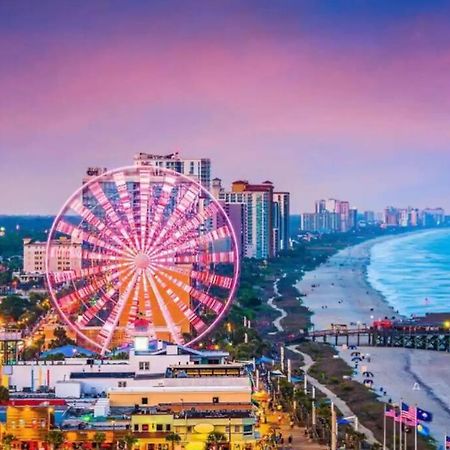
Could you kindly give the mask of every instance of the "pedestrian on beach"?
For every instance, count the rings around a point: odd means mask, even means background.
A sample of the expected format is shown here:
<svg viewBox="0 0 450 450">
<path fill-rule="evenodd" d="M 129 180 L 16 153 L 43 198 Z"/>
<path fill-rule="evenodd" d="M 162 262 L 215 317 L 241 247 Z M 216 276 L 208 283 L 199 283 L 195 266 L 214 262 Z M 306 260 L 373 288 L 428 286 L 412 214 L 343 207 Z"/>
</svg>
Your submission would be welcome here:
<svg viewBox="0 0 450 450">
<path fill-rule="evenodd" d="M 288 443 L 291 444 L 292 444 L 293 440 L 292 435 L 289 435 L 288 439 Z"/>
</svg>

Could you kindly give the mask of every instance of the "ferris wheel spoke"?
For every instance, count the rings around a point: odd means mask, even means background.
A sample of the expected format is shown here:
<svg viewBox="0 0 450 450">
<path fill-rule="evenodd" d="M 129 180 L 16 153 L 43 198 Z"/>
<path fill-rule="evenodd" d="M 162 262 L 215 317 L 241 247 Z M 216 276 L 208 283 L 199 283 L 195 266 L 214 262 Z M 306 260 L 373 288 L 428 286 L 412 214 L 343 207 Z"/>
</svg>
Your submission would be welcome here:
<svg viewBox="0 0 450 450">
<path fill-rule="evenodd" d="M 206 323 L 190 308 L 188 304 L 184 303 L 180 298 L 160 276 L 159 276 L 156 271 L 154 277 L 156 281 L 172 300 L 179 309 L 183 314 L 184 316 L 194 328 L 199 334 L 207 328 Z"/>
<path fill-rule="evenodd" d="M 115 282 L 124 271 L 123 270 L 107 274 L 103 277 L 90 278 L 88 283 L 83 286 L 73 289 L 72 292 L 66 294 L 58 299 L 57 303 L 62 310 L 67 311 L 73 307 L 73 305 L 82 304 L 85 306 L 84 300 L 91 296 L 103 291 L 103 287 L 110 288 L 113 282 Z"/>
<path fill-rule="evenodd" d="M 161 224 L 163 216 L 164 211 L 171 197 L 172 192 L 175 184 L 176 178 L 173 176 L 165 176 L 162 186 L 162 192 L 159 197 L 157 205 L 150 224 L 147 241 L 145 247 L 145 251 L 147 251 L 151 245 L 154 239 L 154 235 L 157 228 Z"/>
<path fill-rule="evenodd" d="M 121 263 L 111 264 L 112 265 L 101 264 L 85 268 L 66 271 L 58 271 L 51 274 L 52 278 L 55 283 L 59 283 L 72 281 L 76 281 L 88 277 L 97 275 L 112 270 L 116 270 L 127 266 L 131 266 L 133 263 L 122 262 Z"/>
<path fill-rule="evenodd" d="M 144 170 L 139 173 L 139 194 L 140 216 L 140 249 L 144 250 L 145 246 L 147 229 L 147 221 L 148 211 L 150 196 L 149 194 L 150 190 L 150 171 Z"/>
<path fill-rule="evenodd" d="M 190 278 L 199 281 L 204 284 L 209 286 L 213 285 L 222 288 L 227 289 L 231 289 L 233 282 L 233 278 L 228 276 L 221 275 L 211 272 L 207 270 L 199 271 L 189 269 L 185 269 L 181 267 L 169 267 L 157 264 L 154 264 L 159 270 L 167 272 L 173 272 L 182 275 L 190 276 Z"/>
<path fill-rule="evenodd" d="M 98 182 L 89 185 L 89 189 L 105 212 L 107 217 L 117 231 L 119 233 L 120 233 L 125 241 L 121 239 L 124 244 L 129 247 L 135 251 L 137 250 L 126 229 L 121 219 L 117 214 L 108 198 L 106 196 L 102 188 Z"/>
<path fill-rule="evenodd" d="M 179 223 L 167 239 L 163 241 L 159 249 L 156 249 L 152 252 L 150 252 L 150 256 L 151 256 L 165 248 L 170 247 L 174 245 L 178 242 L 185 236 L 197 229 L 203 224 L 210 218 L 217 214 L 218 210 L 217 206 L 213 202 L 202 211 L 197 214 L 197 215 Z"/>
<path fill-rule="evenodd" d="M 73 225 L 69 223 L 64 220 L 60 220 L 56 227 L 56 231 L 60 232 L 69 236 L 77 235 L 84 242 L 88 244 L 94 245 L 94 247 L 99 248 L 111 253 L 129 258 L 133 256 L 130 252 L 109 244 L 95 235 L 94 234 L 90 234 L 83 230 L 78 229 Z"/>
<path fill-rule="evenodd" d="M 147 276 L 143 276 L 144 298 L 144 315 L 149 324 L 150 337 L 151 336 L 156 337 L 156 333 L 153 321 L 153 314 L 152 307 L 150 299 L 150 297 L 148 294 L 150 290 L 148 281 Z"/>
<path fill-rule="evenodd" d="M 108 226 L 95 215 L 86 207 L 85 207 L 81 201 L 77 199 L 71 203 L 71 208 L 81 216 L 86 222 L 88 224 L 97 230 L 100 235 L 105 236 L 112 240 L 127 253 L 132 253 L 132 249 L 124 242 L 114 233 L 110 230 Z"/>
<path fill-rule="evenodd" d="M 162 297 L 160 292 L 153 278 L 154 274 L 153 270 L 147 268 L 146 275 L 151 287 L 154 294 L 160 310 L 163 316 L 165 322 L 173 338 L 177 344 L 183 344 L 184 340 L 182 336 L 171 315 L 166 303 Z"/>
<path fill-rule="evenodd" d="M 156 334 L 155 329 L 153 324 L 151 307 L 149 299 L 147 294 L 148 290 L 148 286 L 147 277 L 143 275 L 141 270 L 139 274 L 138 273 L 137 285 L 134 291 L 132 302 L 129 311 L 128 316 L 127 329 L 130 335 L 134 330 L 134 325 L 135 321 L 139 319 L 138 315 L 139 309 L 140 298 L 141 292 L 144 297 L 145 319 L 147 322 L 147 333 L 150 339 L 156 339 Z"/>
<path fill-rule="evenodd" d="M 101 320 L 97 315 L 102 308 L 109 302 L 112 301 L 112 297 L 117 291 L 115 287 L 109 289 L 106 293 L 102 293 L 101 298 L 93 305 L 87 308 L 81 316 L 77 321 L 77 324 L 81 327 L 85 326 L 94 318 Z"/>
<path fill-rule="evenodd" d="M 182 255 L 169 256 L 153 257 L 152 262 L 170 266 L 180 264 L 193 264 L 197 263 L 201 264 L 224 263 L 235 263 L 235 252 L 230 251 L 228 252 L 202 253 L 195 253 L 191 254 L 187 253 Z"/>
<path fill-rule="evenodd" d="M 102 354 L 106 352 L 110 343 L 119 320 L 128 300 L 132 290 L 136 284 L 137 276 L 136 271 L 131 277 L 131 279 L 126 286 L 125 291 L 119 294 L 119 300 L 114 306 L 111 312 L 102 327 L 98 335 L 102 343 Z"/>
<path fill-rule="evenodd" d="M 177 226 L 182 220 L 187 210 L 195 204 L 198 197 L 201 191 L 195 186 L 190 186 L 184 193 L 171 215 L 169 217 L 164 227 L 159 234 L 150 248 L 148 253 L 151 253 L 153 248 L 157 247 L 163 240 L 168 233 L 170 235 Z"/>
<path fill-rule="evenodd" d="M 187 293 L 193 298 L 197 300 L 204 305 L 210 310 L 218 314 L 223 310 L 224 306 L 222 302 L 217 298 L 199 290 L 179 279 L 164 272 L 160 272 L 164 277 Z"/>
<path fill-rule="evenodd" d="M 124 212 L 127 219 L 133 237 L 133 241 L 137 250 L 139 247 L 136 231 L 136 226 L 133 212 L 132 201 L 128 191 L 124 175 L 121 171 L 120 173 L 113 174 L 113 178 L 119 195 L 120 202 L 120 206 Z"/>
<path fill-rule="evenodd" d="M 167 256 L 169 255 L 183 252 L 183 250 L 190 250 L 198 248 L 200 246 L 207 244 L 212 244 L 220 240 L 225 239 L 230 237 L 231 233 L 228 226 L 223 226 L 215 230 L 211 230 L 204 234 L 199 236 L 188 238 L 183 242 L 181 238 L 176 242 L 175 242 L 170 245 L 165 245 L 163 250 L 158 251 L 158 257 L 163 256 Z"/>
</svg>

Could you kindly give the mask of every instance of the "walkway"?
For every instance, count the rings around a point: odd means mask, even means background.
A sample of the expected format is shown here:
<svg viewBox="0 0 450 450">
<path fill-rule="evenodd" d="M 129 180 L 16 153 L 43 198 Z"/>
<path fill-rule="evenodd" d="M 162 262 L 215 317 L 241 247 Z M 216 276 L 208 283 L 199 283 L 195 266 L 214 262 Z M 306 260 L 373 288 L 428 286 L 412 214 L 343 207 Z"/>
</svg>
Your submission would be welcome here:
<svg viewBox="0 0 450 450">
<path fill-rule="evenodd" d="M 271 335 L 273 335 L 283 331 L 283 328 L 281 324 L 281 320 L 282 320 L 287 316 L 287 312 L 283 309 L 274 304 L 275 298 L 276 300 L 279 296 L 278 283 L 281 279 L 279 277 L 273 284 L 274 296 L 271 297 L 267 302 L 270 307 L 280 313 L 280 316 L 277 318 L 272 322 L 277 331 L 268 333 Z M 282 277 L 286 277 L 286 273 L 285 272 Z"/>
<path fill-rule="evenodd" d="M 345 417 L 356 416 L 346 403 L 345 401 L 338 397 L 327 387 L 314 378 L 308 376 L 309 383 L 319 390 L 330 399 L 343 414 Z M 272 297 L 268 302 L 269 306 L 281 313 L 281 316 L 274 320 L 273 323 L 278 331 L 270 334 L 285 331 L 280 322 L 283 318 L 287 316 L 287 312 L 283 309 L 274 305 L 272 300 L 276 297 Z M 295 353 L 300 354 L 304 360 L 304 364 L 302 368 L 306 373 L 314 363 L 312 359 L 309 355 L 298 350 L 296 345 L 289 345 L 287 348 Z M 368 442 L 373 443 L 378 442 L 373 435 L 372 431 L 360 424 L 358 429 L 365 434 Z M 279 279 L 275 281 L 274 286 L 275 296 L 279 296 L 277 286 Z M 286 277 L 286 274 L 282 275 Z"/>
<path fill-rule="evenodd" d="M 335 405 L 342 413 L 346 417 L 355 416 L 355 414 L 348 406 L 345 401 L 338 397 L 327 387 L 311 376 L 307 376 L 307 381 L 314 387 L 319 390 L 331 400 Z M 295 345 L 292 345 L 287 347 L 290 350 L 296 353 L 301 355 L 304 359 L 305 364 L 301 368 L 307 373 L 311 367 L 314 363 L 313 359 L 307 354 L 298 350 Z M 374 436 L 372 431 L 363 426 L 364 425 L 359 424 L 358 431 L 363 432 L 366 436 L 367 441 L 372 444 L 378 442 Z"/>
<path fill-rule="evenodd" d="M 313 450 L 326 450 L 328 447 L 314 442 L 305 436 L 304 428 L 295 426 L 294 428 L 290 429 L 290 420 L 287 413 L 278 413 L 274 412 L 267 415 L 267 424 L 260 424 L 260 431 L 261 435 L 269 435 L 273 433 L 274 430 L 277 436 L 280 432 L 283 439 L 283 443 L 279 442 L 278 447 L 280 449 L 290 449 L 294 450 L 298 449 Z M 291 435 L 293 443 L 289 444 L 288 439 Z M 281 417 L 281 421 L 279 421 L 279 417 Z"/>
</svg>

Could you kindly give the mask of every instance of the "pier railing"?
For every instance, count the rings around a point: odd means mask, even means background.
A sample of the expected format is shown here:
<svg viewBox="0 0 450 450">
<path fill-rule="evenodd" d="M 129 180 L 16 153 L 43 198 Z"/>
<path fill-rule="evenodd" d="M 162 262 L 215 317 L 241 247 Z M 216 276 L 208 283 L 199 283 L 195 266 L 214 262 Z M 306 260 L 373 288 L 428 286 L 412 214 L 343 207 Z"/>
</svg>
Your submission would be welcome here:
<svg viewBox="0 0 450 450">
<path fill-rule="evenodd" d="M 336 345 L 347 345 L 383 347 L 397 347 L 450 352 L 450 330 L 444 329 L 394 329 L 359 328 L 355 329 L 329 329 L 309 332 L 305 337 L 313 341 L 319 341 Z"/>
</svg>

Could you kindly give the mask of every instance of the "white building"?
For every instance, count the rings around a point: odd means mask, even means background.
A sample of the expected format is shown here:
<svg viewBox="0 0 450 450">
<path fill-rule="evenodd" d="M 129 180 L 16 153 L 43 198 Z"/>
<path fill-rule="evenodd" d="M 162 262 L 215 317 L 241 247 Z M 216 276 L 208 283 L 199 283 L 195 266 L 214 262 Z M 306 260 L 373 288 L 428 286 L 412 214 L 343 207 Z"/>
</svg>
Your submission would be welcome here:
<svg viewBox="0 0 450 450">
<path fill-rule="evenodd" d="M 80 393 L 84 395 L 91 395 L 106 392 L 114 388 L 133 387 L 141 387 L 148 386 L 150 379 L 164 378 L 167 370 L 170 366 L 202 364 L 224 364 L 229 353 L 218 351 L 200 351 L 185 347 L 159 342 L 160 349 L 154 352 L 146 351 L 130 351 L 129 359 L 119 360 L 97 360 L 93 358 L 67 358 L 61 361 L 22 361 L 2 367 L 2 375 L 8 379 L 8 384 L 13 391 L 20 392 L 24 390 L 34 392 L 43 387 L 47 390 L 56 389 L 58 383 L 69 382 L 80 384 Z"/>
<path fill-rule="evenodd" d="M 134 156 L 134 164 L 137 166 L 155 166 L 170 169 L 185 175 L 196 179 L 201 183 L 203 187 L 209 191 L 211 187 L 211 162 L 209 158 L 189 159 L 181 158 L 178 152 L 165 155 L 159 155 L 144 153 L 140 152 Z"/>
</svg>

